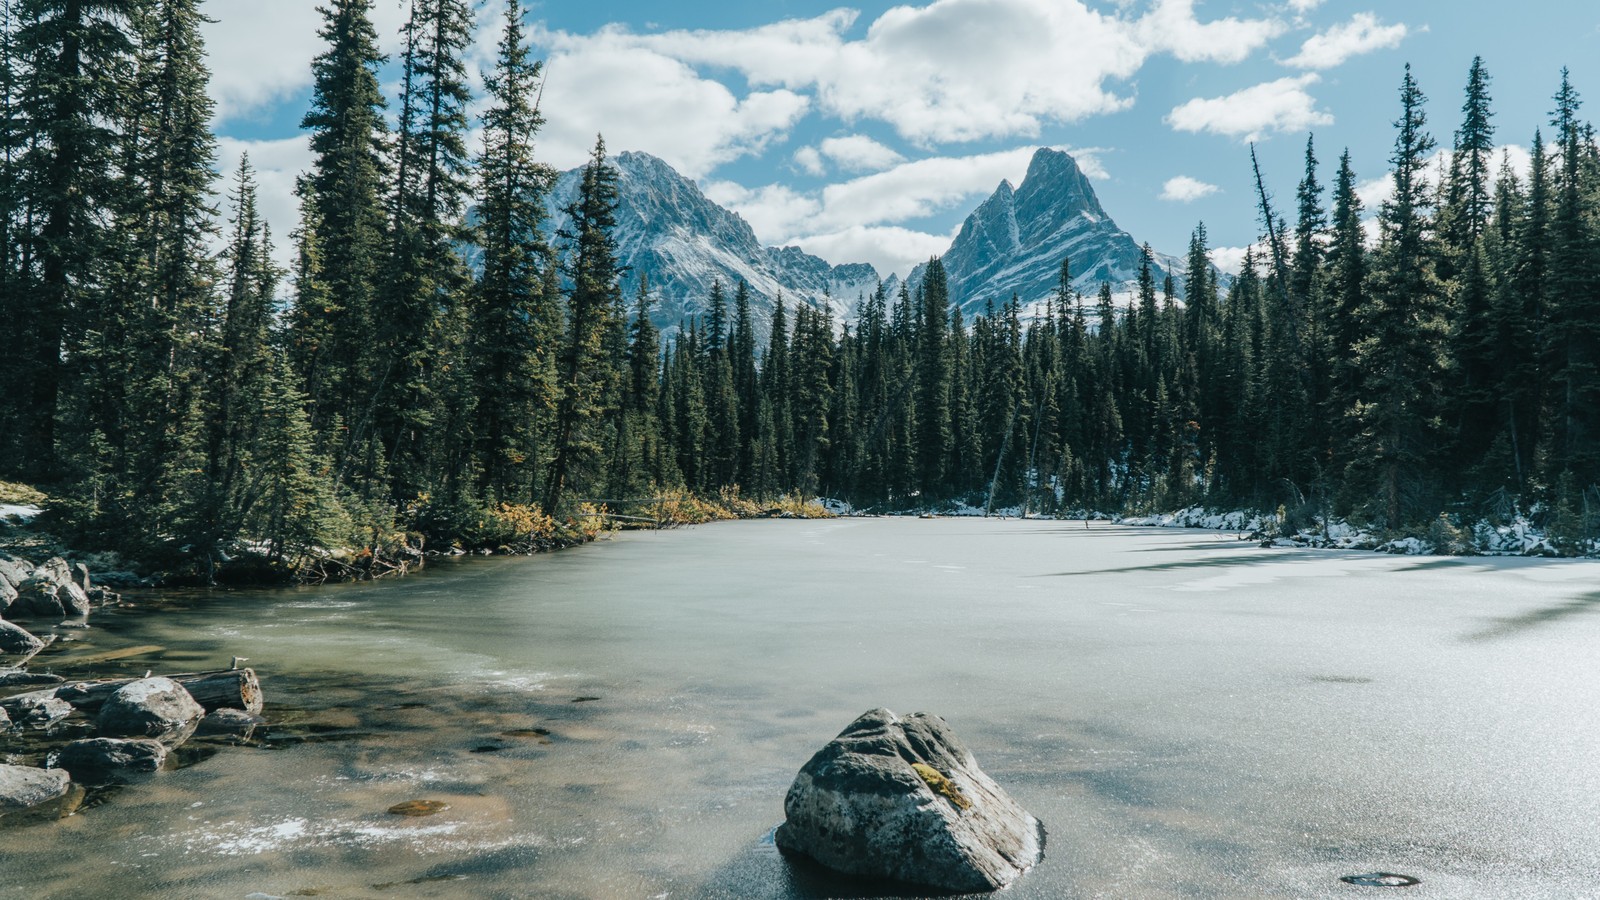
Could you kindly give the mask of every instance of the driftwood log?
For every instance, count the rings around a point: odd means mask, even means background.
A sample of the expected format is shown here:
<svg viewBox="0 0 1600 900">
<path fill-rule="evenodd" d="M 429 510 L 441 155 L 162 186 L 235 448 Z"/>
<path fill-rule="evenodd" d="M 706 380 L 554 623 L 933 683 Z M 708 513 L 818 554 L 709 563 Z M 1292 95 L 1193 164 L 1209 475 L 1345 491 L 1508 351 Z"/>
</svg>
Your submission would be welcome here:
<svg viewBox="0 0 1600 900">
<path fill-rule="evenodd" d="M 208 713 L 223 708 L 238 709 L 254 714 L 261 713 L 263 701 L 259 682 L 252 668 L 243 668 L 165 676 L 184 687 Z M 115 680 L 71 682 L 52 689 L 7 698 L 6 704 L 36 695 L 64 700 L 80 711 L 94 714 L 113 693 L 123 686 L 140 679 L 129 678 Z"/>
</svg>

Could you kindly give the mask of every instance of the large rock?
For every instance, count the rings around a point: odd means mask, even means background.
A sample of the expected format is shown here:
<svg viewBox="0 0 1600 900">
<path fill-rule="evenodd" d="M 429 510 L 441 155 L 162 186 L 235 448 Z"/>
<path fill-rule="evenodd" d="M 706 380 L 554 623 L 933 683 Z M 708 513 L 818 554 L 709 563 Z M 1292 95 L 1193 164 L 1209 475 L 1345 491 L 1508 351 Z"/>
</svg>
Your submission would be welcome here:
<svg viewBox="0 0 1600 900">
<path fill-rule="evenodd" d="M 183 686 L 166 677 L 152 677 L 130 682 L 113 692 L 100 709 L 97 723 L 101 734 L 110 737 L 154 738 L 169 746 L 177 746 L 192 735 L 206 711 Z"/>
<path fill-rule="evenodd" d="M 984 773 L 941 717 L 920 713 L 901 718 L 881 707 L 862 715 L 801 768 L 785 799 L 786 822 L 775 833 L 776 844 L 784 851 L 804 855 L 836 871 L 912 883 L 955 892 L 989 891 L 1007 886 L 1041 859 L 1043 846 L 1043 827 Z"/>
<path fill-rule="evenodd" d="M 57 801 L 66 796 L 70 789 L 70 780 L 67 773 L 63 771 L 0 764 L 0 817 L 27 810 Z"/>
<path fill-rule="evenodd" d="M 158 741 L 143 739 L 121 739 L 101 737 L 70 742 L 55 755 L 52 765 L 71 774 L 73 780 L 88 783 L 96 783 L 119 780 L 127 776 L 158 771 L 167 757 L 167 748 Z"/>
<path fill-rule="evenodd" d="M 32 574 L 33 568 L 28 562 L 11 556 L 0 550 L 0 581 L 14 588 L 18 586 Z"/>
<path fill-rule="evenodd" d="M 33 656 L 46 645 L 44 641 L 18 626 L 8 622 L 0 621 L 0 661 L 10 665 L 19 665 Z"/>
<path fill-rule="evenodd" d="M 34 616 L 46 618 L 64 618 L 86 616 L 90 610 L 90 602 L 84 590 L 74 581 L 72 570 L 62 558 L 54 557 L 36 569 L 18 588 L 18 597 L 13 603 L 9 612 L 16 615 Z"/>
</svg>

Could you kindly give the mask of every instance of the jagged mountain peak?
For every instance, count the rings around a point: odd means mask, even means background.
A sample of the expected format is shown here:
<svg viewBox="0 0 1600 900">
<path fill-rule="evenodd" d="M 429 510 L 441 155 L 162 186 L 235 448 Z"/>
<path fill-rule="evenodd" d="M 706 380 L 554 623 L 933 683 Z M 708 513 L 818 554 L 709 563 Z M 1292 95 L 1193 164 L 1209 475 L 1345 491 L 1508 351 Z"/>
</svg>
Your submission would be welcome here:
<svg viewBox="0 0 1600 900">
<path fill-rule="evenodd" d="M 609 158 L 618 173 L 617 227 L 614 234 L 621 263 L 628 267 L 621 287 L 630 298 L 641 277 L 647 278 L 655 301 L 652 318 L 667 336 L 691 320 L 706 315 L 712 284 L 720 282 L 730 300 L 735 286 L 741 279 L 749 286 L 753 316 L 759 336 L 764 340 L 778 297 L 791 306 L 797 302 L 831 309 L 837 318 L 844 318 L 862 293 L 874 290 L 879 277 L 872 265 L 860 263 L 835 266 L 796 247 L 765 247 L 745 219 L 707 198 L 696 183 L 658 157 L 639 151 L 624 151 Z M 581 168 L 562 173 L 548 201 L 553 229 L 565 221 L 560 211 L 574 200 L 581 180 Z"/>
<path fill-rule="evenodd" d="M 968 313 L 979 312 L 988 302 L 1004 303 L 1015 293 L 1025 305 L 1039 304 L 1055 295 L 1062 259 L 1069 259 L 1075 290 L 1092 295 L 1102 282 L 1110 282 L 1116 294 L 1130 294 L 1141 262 L 1142 246 L 1111 219 L 1100 203 L 1091 182 L 1070 153 L 1042 147 L 1033 154 L 1025 178 L 1015 188 L 1006 180 L 966 219 L 942 261 L 948 277 L 952 301 Z M 1153 271 L 1158 282 L 1167 275 L 1181 276 L 1183 265 L 1176 257 L 1153 253 Z M 907 280 L 913 285 L 920 284 L 925 266 L 919 266 Z"/>
</svg>

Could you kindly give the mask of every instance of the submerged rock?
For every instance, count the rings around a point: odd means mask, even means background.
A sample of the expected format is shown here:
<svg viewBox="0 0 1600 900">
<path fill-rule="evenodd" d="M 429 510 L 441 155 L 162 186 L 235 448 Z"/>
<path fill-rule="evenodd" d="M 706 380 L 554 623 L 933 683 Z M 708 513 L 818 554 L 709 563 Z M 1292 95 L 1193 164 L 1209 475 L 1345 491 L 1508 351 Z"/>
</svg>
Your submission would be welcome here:
<svg viewBox="0 0 1600 900">
<path fill-rule="evenodd" d="M 224 708 L 211 712 L 202 718 L 195 733 L 199 737 L 229 737 L 241 741 L 248 741 L 254 734 L 257 729 L 262 727 L 267 723 L 263 717 L 241 710 Z"/>
<path fill-rule="evenodd" d="M 837 871 L 925 885 L 948 891 L 989 891 L 1007 886 L 1041 859 L 1043 827 L 984 773 L 941 717 L 920 713 L 902 718 L 881 707 L 862 715 L 801 768 L 785 799 L 786 820 L 774 837 L 780 850 L 805 856 Z"/>
<path fill-rule="evenodd" d="M 57 753 L 53 761 L 53 767 L 65 770 L 77 781 L 92 783 L 116 780 L 131 774 L 147 773 L 157 771 L 165 761 L 168 749 L 158 741 L 141 739 L 93 738 L 74 741 L 68 744 Z"/>
<path fill-rule="evenodd" d="M 70 780 L 67 773 L 62 771 L 0 764 L 0 817 L 34 808 L 59 800 L 67 795 L 70 789 Z"/>
<path fill-rule="evenodd" d="M 179 745 L 193 734 L 205 711 L 183 686 L 168 678 L 152 677 L 131 682 L 117 689 L 106 701 L 99 712 L 98 726 L 102 734 L 111 737 L 138 737 L 155 738 L 170 747 Z"/>
</svg>

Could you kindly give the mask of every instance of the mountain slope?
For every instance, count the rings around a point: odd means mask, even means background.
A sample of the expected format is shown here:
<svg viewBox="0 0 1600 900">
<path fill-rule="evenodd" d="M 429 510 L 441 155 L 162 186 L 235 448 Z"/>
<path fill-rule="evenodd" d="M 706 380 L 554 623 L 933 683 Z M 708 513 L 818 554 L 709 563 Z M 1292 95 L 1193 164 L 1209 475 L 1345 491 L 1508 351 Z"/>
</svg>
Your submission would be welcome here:
<svg viewBox="0 0 1600 900">
<path fill-rule="evenodd" d="M 609 160 L 618 172 L 619 201 L 615 236 L 621 262 L 630 268 L 623 278 L 623 292 L 631 306 L 641 275 L 648 278 L 655 305 L 652 317 L 667 335 L 694 317 L 705 316 L 713 282 L 721 280 L 731 309 L 734 288 L 741 278 L 750 286 L 752 311 L 759 339 L 764 341 L 770 330 L 771 315 L 779 294 L 791 308 L 797 300 L 818 308 L 829 304 L 838 320 L 852 311 L 859 295 L 875 290 L 879 273 L 866 263 L 834 266 L 795 247 L 774 248 L 763 246 L 744 219 L 706 198 L 696 185 L 662 160 L 642 152 L 623 152 Z M 581 179 L 581 168 L 562 173 L 549 200 L 551 232 L 566 221 L 560 210 L 574 201 Z"/>
</svg>

